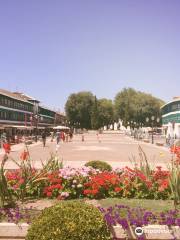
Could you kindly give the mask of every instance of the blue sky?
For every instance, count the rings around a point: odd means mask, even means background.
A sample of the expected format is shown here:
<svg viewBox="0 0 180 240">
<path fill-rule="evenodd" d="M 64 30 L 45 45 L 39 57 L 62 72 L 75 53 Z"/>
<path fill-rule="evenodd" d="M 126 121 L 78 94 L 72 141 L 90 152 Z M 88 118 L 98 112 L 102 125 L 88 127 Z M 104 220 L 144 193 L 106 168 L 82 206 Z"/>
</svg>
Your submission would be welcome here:
<svg viewBox="0 0 180 240">
<path fill-rule="evenodd" d="M 115 95 L 125 87 L 132 87 L 138 90 L 147 92 L 166 101 L 170 101 L 172 96 L 180 96 L 180 0 L 174 0 L 70 0 L 34 0 L 28 1 L 20 0 L 12 1 L 8 0 L 4 1 L 0 0 L 0 87 L 13 91 L 22 91 L 41 100 L 45 105 L 63 110 L 67 98 L 71 93 L 86 90 L 92 91 L 99 98 L 104 97 L 114 99 Z"/>
</svg>

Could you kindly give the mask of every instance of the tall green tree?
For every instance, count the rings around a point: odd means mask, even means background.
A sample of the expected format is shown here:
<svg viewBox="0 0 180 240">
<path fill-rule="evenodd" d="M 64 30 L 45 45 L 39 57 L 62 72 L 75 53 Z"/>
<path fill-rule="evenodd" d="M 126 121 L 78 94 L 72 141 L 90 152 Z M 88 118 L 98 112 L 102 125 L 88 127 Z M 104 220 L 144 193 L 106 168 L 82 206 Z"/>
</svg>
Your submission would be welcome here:
<svg viewBox="0 0 180 240">
<path fill-rule="evenodd" d="M 114 121 L 114 110 L 112 100 L 106 99 L 107 98 L 99 99 L 97 100 L 96 96 L 95 95 L 94 103 L 92 108 L 91 121 L 93 130 L 94 129 L 98 129 L 105 126 L 113 123 Z"/>
<path fill-rule="evenodd" d="M 135 121 L 135 122 L 140 124 L 141 123 L 146 124 L 146 117 L 151 118 L 151 116 L 159 117 L 160 115 L 160 108 L 164 103 L 163 101 L 157 98 L 156 98 L 149 94 L 143 92 L 137 91 L 131 88 L 124 88 L 123 90 L 116 95 L 114 102 L 115 106 L 115 110 L 116 116 L 117 118 L 121 118 L 123 121 L 125 126 L 127 126 L 128 122 Z"/>
<path fill-rule="evenodd" d="M 69 121 L 70 121 L 72 125 L 81 127 L 82 128 L 90 129 L 91 127 L 91 116 L 92 108 L 94 101 L 94 97 L 92 93 L 90 92 L 84 92 L 86 91 L 82 92 L 74 93 L 69 96 L 67 101 L 65 105 L 65 109 L 68 120 Z"/>
<path fill-rule="evenodd" d="M 104 98 L 103 99 L 99 99 L 98 102 L 98 107 L 99 115 L 98 113 L 100 125 L 101 127 L 106 126 L 113 123 L 115 119 L 114 112 L 114 108 L 112 100 L 111 100 Z"/>
<path fill-rule="evenodd" d="M 95 129 L 96 130 L 100 128 L 101 126 L 101 124 L 99 120 L 99 104 L 97 99 L 95 95 L 94 100 L 94 102 L 92 107 L 91 118 L 91 125 L 92 129 Z"/>
</svg>

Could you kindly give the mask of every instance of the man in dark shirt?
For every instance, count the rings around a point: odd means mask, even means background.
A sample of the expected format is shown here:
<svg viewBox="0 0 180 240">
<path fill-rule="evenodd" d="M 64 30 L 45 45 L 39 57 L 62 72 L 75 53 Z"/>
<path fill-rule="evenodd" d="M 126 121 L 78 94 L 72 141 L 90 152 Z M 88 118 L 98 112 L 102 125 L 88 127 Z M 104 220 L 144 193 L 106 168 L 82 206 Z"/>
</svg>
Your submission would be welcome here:
<svg viewBox="0 0 180 240">
<path fill-rule="evenodd" d="M 45 130 L 42 134 L 43 147 L 45 147 L 46 143 L 46 134 Z"/>
</svg>

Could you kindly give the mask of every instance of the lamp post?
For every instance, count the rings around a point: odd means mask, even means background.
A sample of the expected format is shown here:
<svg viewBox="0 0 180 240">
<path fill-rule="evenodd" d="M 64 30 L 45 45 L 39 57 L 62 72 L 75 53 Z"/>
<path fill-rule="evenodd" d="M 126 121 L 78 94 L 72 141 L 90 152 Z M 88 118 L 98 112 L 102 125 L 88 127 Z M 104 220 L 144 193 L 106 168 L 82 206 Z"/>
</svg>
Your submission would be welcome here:
<svg viewBox="0 0 180 240">
<path fill-rule="evenodd" d="M 151 119 L 152 133 L 152 145 L 154 142 L 154 137 L 153 133 L 154 129 L 154 125 L 153 125 L 155 118 L 156 117 L 152 116 Z"/>
<path fill-rule="evenodd" d="M 133 122 L 134 128 L 134 140 L 136 137 L 136 122 L 135 121 Z"/>
<path fill-rule="evenodd" d="M 151 120 L 152 134 L 152 141 L 151 141 L 153 145 L 154 141 L 154 128 L 155 116 L 151 116 Z M 158 123 L 160 122 L 160 118 L 158 116 L 156 119 L 157 124 Z M 146 120 L 147 124 L 149 122 L 149 118 L 147 116 Z"/>
<path fill-rule="evenodd" d="M 34 117 L 35 119 L 35 140 L 37 143 L 37 135 L 38 127 L 38 123 L 39 117 L 37 113 Z"/>
</svg>

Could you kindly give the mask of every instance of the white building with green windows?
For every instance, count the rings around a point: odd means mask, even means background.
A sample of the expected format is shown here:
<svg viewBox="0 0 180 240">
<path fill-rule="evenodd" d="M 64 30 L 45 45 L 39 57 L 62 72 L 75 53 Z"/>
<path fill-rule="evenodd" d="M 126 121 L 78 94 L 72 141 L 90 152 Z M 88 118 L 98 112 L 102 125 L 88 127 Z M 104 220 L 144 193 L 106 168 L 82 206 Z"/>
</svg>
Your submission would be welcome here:
<svg viewBox="0 0 180 240">
<path fill-rule="evenodd" d="M 172 138 L 180 138 L 180 97 L 175 97 L 172 101 L 166 104 L 161 107 L 162 115 L 162 124 L 164 131 L 165 135 L 166 133 L 167 138 L 168 136 Z"/>
<path fill-rule="evenodd" d="M 61 123 L 65 121 L 65 116 L 58 113 L 48 108 L 39 105 L 40 101 L 30 97 L 22 93 L 15 92 L 11 92 L 0 88 L 0 134 L 5 131 L 9 136 L 13 136 L 19 131 L 35 131 L 45 129 L 51 129 L 57 125 L 61 125 Z"/>
</svg>

